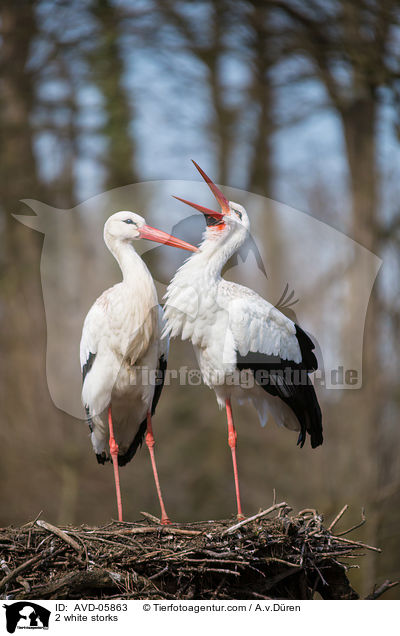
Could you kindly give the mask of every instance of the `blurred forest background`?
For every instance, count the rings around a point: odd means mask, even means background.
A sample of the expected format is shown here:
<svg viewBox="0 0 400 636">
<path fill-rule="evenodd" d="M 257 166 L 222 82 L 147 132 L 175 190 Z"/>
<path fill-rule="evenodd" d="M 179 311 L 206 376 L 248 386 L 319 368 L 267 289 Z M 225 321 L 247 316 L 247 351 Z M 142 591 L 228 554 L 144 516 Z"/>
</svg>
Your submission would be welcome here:
<svg viewBox="0 0 400 636">
<path fill-rule="evenodd" d="M 382 548 L 384 553 L 365 556 L 360 570 L 351 570 L 356 589 L 369 592 L 376 581 L 400 578 L 400 354 L 400 249 L 400 2 L 396 0 L 194 0 L 78 0 L 0 0 L 0 312 L 1 524 L 22 524 L 39 514 L 56 523 L 102 523 L 116 515 L 112 469 L 97 466 L 84 423 L 58 410 L 51 401 L 46 380 L 46 327 L 39 267 L 43 236 L 13 220 L 11 213 L 29 214 L 23 198 L 37 199 L 59 208 L 70 208 L 99 192 L 150 179 L 195 179 L 190 158 L 194 158 L 217 183 L 238 187 L 291 205 L 345 233 L 384 260 L 369 303 L 364 339 L 363 388 L 355 391 L 328 391 L 321 395 L 326 442 L 320 450 L 296 449 L 294 436 L 273 426 L 261 430 L 254 412 L 240 406 L 235 409 L 239 438 L 239 467 L 245 513 L 253 513 L 271 503 L 273 489 L 294 508 L 315 507 L 330 521 L 347 502 L 347 524 L 357 523 L 364 506 L 368 523 L 358 530 L 358 537 Z M 207 388 L 174 386 L 164 391 L 155 420 L 159 470 L 169 516 L 178 521 L 230 516 L 235 510 L 231 460 L 226 440 L 225 413 L 219 412 L 213 395 Z M 126 519 L 138 518 L 140 509 L 159 514 L 146 447 L 121 474 Z M 354 334 L 365 327 L 342 316 L 357 315 L 357 279 L 349 283 L 350 312 L 342 313 L 339 305 L 330 317 L 316 302 L 316 313 L 340 329 L 342 346 L 351 348 Z M 286 256 L 279 251 L 281 229 L 278 221 L 253 227 L 266 252 L 283 262 Z M 194 364 L 189 344 L 173 343 L 170 365 Z M 80 247 L 89 269 L 91 256 Z M 79 216 L 73 231 L 79 241 Z M 150 220 L 163 229 L 162 217 Z"/>
</svg>

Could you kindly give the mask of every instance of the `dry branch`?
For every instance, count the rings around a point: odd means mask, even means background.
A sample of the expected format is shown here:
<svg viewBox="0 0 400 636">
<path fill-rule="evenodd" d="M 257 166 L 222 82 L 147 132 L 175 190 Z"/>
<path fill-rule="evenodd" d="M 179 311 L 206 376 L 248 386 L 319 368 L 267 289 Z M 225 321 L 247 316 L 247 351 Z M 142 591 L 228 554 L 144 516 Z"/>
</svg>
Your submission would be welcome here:
<svg viewBox="0 0 400 636">
<path fill-rule="evenodd" d="M 340 511 L 329 526 L 328 527 L 328 531 L 331 531 L 341 518 L 343 515 L 348 509 L 348 505 L 346 504 Z"/>
<path fill-rule="evenodd" d="M 225 530 L 222 534 L 222 536 L 232 533 L 238 529 L 252 522 L 262 518 L 274 511 L 283 508 L 287 507 L 287 504 L 285 502 L 278 504 L 276 504 L 265 510 L 249 518 L 243 520 Z"/>
<path fill-rule="evenodd" d="M 39 519 L 35 522 L 38 526 L 43 528 L 54 534 L 60 538 L 73 548 L 80 554 L 81 552 L 81 548 L 77 542 L 66 534 L 65 532 L 61 530 L 57 527 L 45 521 Z"/>
<path fill-rule="evenodd" d="M 366 600 L 375 600 L 381 597 L 385 592 L 394 587 L 398 585 L 399 585 L 400 581 L 390 582 L 392 581 L 386 580 L 379 586 L 374 589 L 366 598 Z"/>
</svg>

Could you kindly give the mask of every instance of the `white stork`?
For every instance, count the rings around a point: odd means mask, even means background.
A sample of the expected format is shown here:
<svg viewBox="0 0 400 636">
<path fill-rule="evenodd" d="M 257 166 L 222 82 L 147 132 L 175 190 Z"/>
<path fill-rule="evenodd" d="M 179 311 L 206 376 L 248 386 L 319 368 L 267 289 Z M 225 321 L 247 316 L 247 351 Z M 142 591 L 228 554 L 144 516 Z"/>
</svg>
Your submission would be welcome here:
<svg viewBox="0 0 400 636">
<path fill-rule="evenodd" d="M 131 460 L 145 435 L 150 455 L 161 511 L 162 524 L 169 523 L 162 498 L 154 455 L 154 439 L 151 420 L 161 393 L 167 361 L 169 341 L 160 339 L 164 322 L 162 309 L 159 305 L 153 279 L 145 264 L 132 245 L 133 241 L 142 238 L 196 252 L 195 247 L 170 235 L 146 225 L 142 217 L 130 211 L 121 211 L 112 215 L 106 222 L 104 228 L 104 240 L 108 248 L 119 263 L 124 280 L 104 292 L 93 304 L 85 319 L 80 346 L 80 357 L 83 380 L 82 397 L 91 433 L 91 441 L 99 463 L 103 464 L 111 458 L 113 462 L 119 521 L 123 519 L 118 466 L 122 466 Z M 151 378 L 158 374 L 156 383 L 145 380 Z"/>
<path fill-rule="evenodd" d="M 261 422 L 264 426 L 270 413 L 278 424 L 299 432 L 298 443 L 302 448 L 308 432 L 313 448 L 323 443 L 321 410 L 308 373 L 317 369 L 317 361 L 313 352 L 314 344 L 307 334 L 297 325 L 251 289 L 223 279 L 220 274 L 223 266 L 245 241 L 250 225 L 248 216 L 243 206 L 228 200 L 197 164 L 193 162 L 207 183 L 221 207 L 221 213 L 176 197 L 205 215 L 207 227 L 197 253 L 191 256 L 176 273 L 167 290 L 164 311 L 167 324 L 165 333 L 173 337 L 180 335 L 183 340 L 191 339 L 205 384 L 214 389 L 219 407 L 226 407 L 228 426 L 228 442 L 232 452 L 238 518 L 242 518 L 236 455 L 237 434 L 233 422 L 231 403 L 233 396 L 239 401 L 250 400 L 257 410 Z M 253 389 L 240 386 L 240 373 L 244 371 L 253 375 Z"/>
</svg>

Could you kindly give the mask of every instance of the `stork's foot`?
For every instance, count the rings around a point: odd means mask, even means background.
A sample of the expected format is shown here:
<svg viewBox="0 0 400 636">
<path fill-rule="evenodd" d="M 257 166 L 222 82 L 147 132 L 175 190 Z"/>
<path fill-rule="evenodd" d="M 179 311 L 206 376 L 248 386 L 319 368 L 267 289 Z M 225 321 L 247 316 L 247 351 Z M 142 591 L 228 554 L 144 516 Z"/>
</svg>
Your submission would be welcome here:
<svg viewBox="0 0 400 636">
<path fill-rule="evenodd" d="M 171 521 L 168 517 L 169 516 L 164 516 L 166 517 L 162 517 L 161 522 L 162 525 L 171 525 L 172 522 Z"/>
<path fill-rule="evenodd" d="M 237 519 L 238 521 L 242 521 L 246 519 L 245 515 L 242 513 L 238 514 L 237 515 Z"/>
</svg>

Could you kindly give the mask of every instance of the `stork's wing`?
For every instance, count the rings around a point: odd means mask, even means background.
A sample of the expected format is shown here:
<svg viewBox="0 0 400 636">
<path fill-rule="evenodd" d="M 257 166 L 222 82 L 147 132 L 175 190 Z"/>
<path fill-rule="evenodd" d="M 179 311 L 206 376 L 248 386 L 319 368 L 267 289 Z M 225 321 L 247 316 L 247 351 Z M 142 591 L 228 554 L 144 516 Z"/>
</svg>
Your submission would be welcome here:
<svg viewBox="0 0 400 636">
<path fill-rule="evenodd" d="M 82 384 L 84 385 L 85 381 L 95 362 L 98 350 L 98 331 L 97 327 L 104 317 L 97 304 L 95 303 L 89 311 L 85 319 L 80 344 L 80 360 L 82 376 Z M 91 409 L 86 398 L 84 404 L 87 422 L 92 433 L 93 431 L 93 425 Z"/>
<path fill-rule="evenodd" d="M 232 332 L 236 347 L 241 356 L 245 356 L 250 352 L 255 352 L 273 356 L 277 356 L 283 360 L 288 360 L 297 363 L 302 363 L 302 352 L 299 340 L 296 333 L 296 325 L 276 308 L 253 291 L 239 285 L 231 286 L 231 297 L 228 304 L 224 303 L 229 313 L 229 325 Z M 314 354 L 310 370 L 318 367 Z"/>
<path fill-rule="evenodd" d="M 152 407 L 152 416 L 154 413 L 162 392 L 165 380 L 165 375 L 167 367 L 167 363 L 169 350 L 169 336 L 161 337 L 165 327 L 165 320 L 162 308 L 160 304 L 158 307 L 159 313 L 158 315 L 159 319 L 159 358 L 157 372 L 157 382 L 153 398 Z"/>
<path fill-rule="evenodd" d="M 80 357 L 83 381 L 82 392 L 82 401 L 88 417 L 102 412 L 109 404 L 113 387 L 119 370 L 119 366 L 109 347 L 104 346 L 109 337 L 109 327 L 104 303 L 107 297 L 103 294 L 94 304 L 89 311 L 84 323 L 80 345 Z"/>
<path fill-rule="evenodd" d="M 158 309 L 159 329 L 158 331 L 159 335 L 159 350 L 160 356 L 164 356 L 164 357 L 167 362 L 169 351 L 169 338 L 166 334 L 164 337 L 162 335 L 166 328 L 166 322 L 163 309 L 162 309 L 161 305 L 158 305 Z"/>
<path fill-rule="evenodd" d="M 104 310 L 96 301 L 89 311 L 86 317 L 83 328 L 80 345 L 80 359 L 83 382 L 91 369 L 95 360 L 98 350 L 99 340 L 99 336 L 104 330 L 102 327 L 105 321 Z"/>
<path fill-rule="evenodd" d="M 236 349 L 238 370 L 248 369 L 253 372 L 256 382 L 270 395 L 278 397 L 288 405 L 296 416 L 300 424 L 300 432 L 298 443 L 303 447 L 307 431 L 311 438 L 312 448 L 322 444 L 322 417 L 316 394 L 307 372 L 317 370 L 317 361 L 313 351 L 315 347 L 313 342 L 303 330 L 266 301 L 254 293 L 243 294 L 229 303 L 229 324 Z"/>
</svg>

